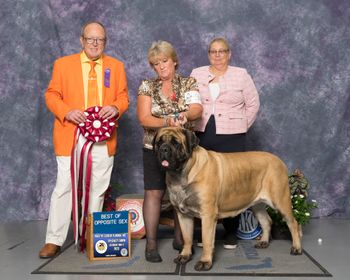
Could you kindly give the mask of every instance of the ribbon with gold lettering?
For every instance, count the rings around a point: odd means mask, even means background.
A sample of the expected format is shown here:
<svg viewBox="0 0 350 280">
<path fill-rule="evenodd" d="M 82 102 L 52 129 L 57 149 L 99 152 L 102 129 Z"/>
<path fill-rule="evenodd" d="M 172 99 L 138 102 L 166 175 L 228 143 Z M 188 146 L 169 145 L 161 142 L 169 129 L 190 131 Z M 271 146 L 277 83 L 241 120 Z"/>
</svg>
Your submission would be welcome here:
<svg viewBox="0 0 350 280">
<path fill-rule="evenodd" d="M 86 116 L 86 121 L 78 125 L 75 132 L 74 141 L 71 156 L 71 170 L 72 192 L 72 208 L 73 230 L 75 244 L 76 246 L 80 235 L 80 251 L 84 251 L 86 243 L 86 220 L 88 213 L 89 196 L 91 183 L 92 159 L 91 151 L 94 143 L 105 141 L 110 138 L 116 125 L 116 119 L 103 119 L 98 115 L 102 107 L 96 106 L 87 109 L 83 112 Z M 79 221 L 81 221 L 81 234 L 79 234 Z"/>
</svg>

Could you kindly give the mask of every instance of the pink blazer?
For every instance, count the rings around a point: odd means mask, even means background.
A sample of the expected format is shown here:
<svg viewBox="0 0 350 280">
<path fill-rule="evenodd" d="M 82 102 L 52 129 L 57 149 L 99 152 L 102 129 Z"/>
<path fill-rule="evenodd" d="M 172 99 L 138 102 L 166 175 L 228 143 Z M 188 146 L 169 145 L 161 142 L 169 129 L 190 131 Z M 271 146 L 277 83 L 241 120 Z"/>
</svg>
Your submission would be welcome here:
<svg viewBox="0 0 350 280">
<path fill-rule="evenodd" d="M 212 100 L 209 90 L 209 83 L 215 76 L 209 72 L 209 66 L 205 66 L 194 69 L 190 75 L 197 80 L 203 108 L 202 118 L 196 123 L 196 130 L 203 132 L 211 115 L 215 116 L 217 134 L 231 134 L 246 133 L 255 120 L 260 105 L 257 90 L 251 77 L 244 68 L 235 67 L 229 66 L 227 71 L 219 80 L 220 91 L 219 95 L 215 101 Z"/>
</svg>

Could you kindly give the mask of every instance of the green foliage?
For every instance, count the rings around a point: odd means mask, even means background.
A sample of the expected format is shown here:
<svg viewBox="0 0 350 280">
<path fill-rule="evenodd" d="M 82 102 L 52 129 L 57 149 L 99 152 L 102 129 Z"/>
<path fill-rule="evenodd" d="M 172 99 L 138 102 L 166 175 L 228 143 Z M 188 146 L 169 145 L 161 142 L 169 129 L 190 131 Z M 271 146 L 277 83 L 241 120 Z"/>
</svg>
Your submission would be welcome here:
<svg viewBox="0 0 350 280">
<path fill-rule="evenodd" d="M 291 194 L 291 198 L 293 214 L 296 220 L 300 225 L 304 225 L 308 223 L 311 217 L 311 213 L 312 209 L 317 208 L 317 202 L 314 200 L 309 200 L 308 195 L 309 183 L 302 172 L 298 169 L 296 169 L 293 174 L 289 175 L 289 185 Z M 268 207 L 267 210 L 274 224 L 279 228 L 281 232 L 285 232 L 289 230 L 287 225 L 278 211 Z"/>
</svg>

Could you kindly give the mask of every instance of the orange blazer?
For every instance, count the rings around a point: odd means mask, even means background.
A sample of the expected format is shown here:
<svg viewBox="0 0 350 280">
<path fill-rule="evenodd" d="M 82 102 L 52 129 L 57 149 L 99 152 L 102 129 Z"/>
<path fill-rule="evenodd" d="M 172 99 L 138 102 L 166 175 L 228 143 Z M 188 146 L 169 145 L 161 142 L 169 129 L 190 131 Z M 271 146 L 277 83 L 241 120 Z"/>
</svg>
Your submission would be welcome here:
<svg viewBox="0 0 350 280">
<path fill-rule="evenodd" d="M 74 109 L 78 109 L 84 111 L 84 91 L 81 62 L 79 53 L 57 59 L 54 64 L 52 77 L 45 95 L 46 103 L 49 110 L 53 113 L 55 117 L 53 133 L 53 139 L 55 154 L 58 156 L 70 156 L 73 144 L 74 136 L 76 125 L 66 120 L 65 117 L 68 112 Z M 129 104 L 127 82 L 123 63 L 107 55 L 103 55 L 103 70 L 102 74 L 104 80 L 106 68 L 110 70 L 110 82 L 108 87 L 103 83 L 102 99 L 103 106 L 109 105 L 113 105 L 117 107 L 119 111 L 118 119 L 127 109 Z M 117 138 L 117 126 L 114 132 L 110 139 L 107 140 L 108 152 L 110 156 L 116 154 Z"/>
</svg>

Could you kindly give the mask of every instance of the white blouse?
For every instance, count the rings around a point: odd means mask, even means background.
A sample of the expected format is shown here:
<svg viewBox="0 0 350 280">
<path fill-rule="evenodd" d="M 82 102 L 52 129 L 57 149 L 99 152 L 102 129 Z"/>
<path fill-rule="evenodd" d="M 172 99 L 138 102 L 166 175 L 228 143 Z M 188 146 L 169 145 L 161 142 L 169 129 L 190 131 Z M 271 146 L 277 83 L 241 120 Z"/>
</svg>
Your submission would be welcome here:
<svg viewBox="0 0 350 280">
<path fill-rule="evenodd" d="M 220 88 L 219 83 L 209 83 L 209 89 L 212 100 L 215 101 L 217 98 L 220 92 Z M 212 109 L 212 113 L 214 116 L 215 109 L 215 105 L 214 105 Z M 216 103 L 212 103 L 214 104 Z"/>
</svg>

